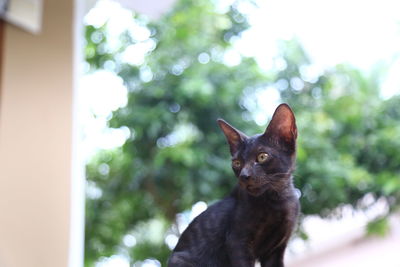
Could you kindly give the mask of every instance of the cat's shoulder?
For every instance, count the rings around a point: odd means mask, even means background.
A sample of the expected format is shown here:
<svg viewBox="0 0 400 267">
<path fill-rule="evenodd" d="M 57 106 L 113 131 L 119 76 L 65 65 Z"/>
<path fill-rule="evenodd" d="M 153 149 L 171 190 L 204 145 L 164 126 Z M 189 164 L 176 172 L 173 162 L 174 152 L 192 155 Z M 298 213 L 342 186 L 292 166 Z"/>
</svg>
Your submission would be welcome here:
<svg viewBox="0 0 400 267">
<path fill-rule="evenodd" d="M 217 201 L 209 206 L 207 210 L 206 211 L 212 212 L 216 212 L 223 213 L 232 211 L 235 208 L 237 200 L 233 196 L 229 195 L 229 196 Z"/>
</svg>

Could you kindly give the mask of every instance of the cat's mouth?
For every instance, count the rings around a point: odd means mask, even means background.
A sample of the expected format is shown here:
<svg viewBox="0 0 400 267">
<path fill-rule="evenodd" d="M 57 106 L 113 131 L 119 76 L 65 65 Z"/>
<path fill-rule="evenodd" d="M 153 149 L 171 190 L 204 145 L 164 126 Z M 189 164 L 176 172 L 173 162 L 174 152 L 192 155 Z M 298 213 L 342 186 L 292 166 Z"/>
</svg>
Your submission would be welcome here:
<svg viewBox="0 0 400 267">
<path fill-rule="evenodd" d="M 265 192 L 266 187 L 264 186 L 256 186 L 248 185 L 246 188 L 247 192 L 252 195 L 255 196 L 259 196 Z"/>
</svg>

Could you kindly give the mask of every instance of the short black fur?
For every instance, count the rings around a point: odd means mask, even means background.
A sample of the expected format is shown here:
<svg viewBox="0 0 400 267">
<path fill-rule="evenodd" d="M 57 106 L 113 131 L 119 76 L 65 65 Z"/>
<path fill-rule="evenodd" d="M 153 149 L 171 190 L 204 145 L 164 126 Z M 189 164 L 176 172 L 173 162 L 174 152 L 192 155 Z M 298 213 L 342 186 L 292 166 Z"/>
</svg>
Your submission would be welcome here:
<svg viewBox="0 0 400 267">
<path fill-rule="evenodd" d="M 285 249 L 296 223 L 299 210 L 299 204 L 297 195 L 292 183 L 292 174 L 295 164 L 297 130 L 294 115 L 289 106 L 282 103 L 276 110 L 264 134 L 248 137 L 221 119 L 218 122 L 226 137 L 231 150 L 233 171 L 238 179 L 238 183 L 229 196 L 211 206 L 194 220 L 183 233 L 169 260 L 168 266 L 191 267 L 223 267 L 234 266 L 253 267 L 257 259 L 265 267 L 282 267 Z"/>
</svg>

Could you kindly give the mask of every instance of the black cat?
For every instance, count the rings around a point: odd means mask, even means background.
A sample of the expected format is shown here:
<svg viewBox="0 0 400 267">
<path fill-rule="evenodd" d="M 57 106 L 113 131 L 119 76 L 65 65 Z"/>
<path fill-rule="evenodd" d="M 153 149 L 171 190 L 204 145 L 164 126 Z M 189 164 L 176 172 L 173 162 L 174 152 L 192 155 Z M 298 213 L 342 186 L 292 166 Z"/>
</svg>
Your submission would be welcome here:
<svg viewBox="0 0 400 267">
<path fill-rule="evenodd" d="M 292 183 L 292 174 L 295 163 L 297 130 L 294 115 L 290 108 L 287 104 L 280 104 L 276 110 L 265 132 L 261 134 L 249 137 L 233 127 L 223 120 L 217 120 L 227 139 L 232 157 L 232 168 L 238 179 L 238 184 L 229 196 L 211 206 L 194 220 L 183 233 L 169 260 L 168 266 L 218 267 L 225 266 L 240 266 L 253 267 L 258 259 L 263 267 L 279 267 L 284 266 L 283 259 L 286 246 L 296 223 L 299 210 L 299 204 L 297 195 Z"/>
</svg>

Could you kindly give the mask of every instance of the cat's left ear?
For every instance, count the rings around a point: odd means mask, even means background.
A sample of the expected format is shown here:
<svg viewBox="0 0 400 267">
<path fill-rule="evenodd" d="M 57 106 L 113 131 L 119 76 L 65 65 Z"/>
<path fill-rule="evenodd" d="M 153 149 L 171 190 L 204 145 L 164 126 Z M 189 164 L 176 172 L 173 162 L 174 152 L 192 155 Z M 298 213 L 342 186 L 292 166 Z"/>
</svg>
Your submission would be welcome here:
<svg viewBox="0 0 400 267">
<path fill-rule="evenodd" d="M 243 141 L 248 137 L 240 131 L 236 129 L 228 123 L 222 119 L 218 119 L 217 121 L 224 134 L 225 135 L 227 140 L 230 147 L 230 151 L 232 156 L 238 151 Z"/>
<path fill-rule="evenodd" d="M 297 130 L 295 118 L 294 114 L 288 104 L 282 104 L 277 107 L 271 120 L 264 134 L 265 137 L 278 143 L 282 145 L 287 149 L 294 152 L 296 146 Z"/>
</svg>

